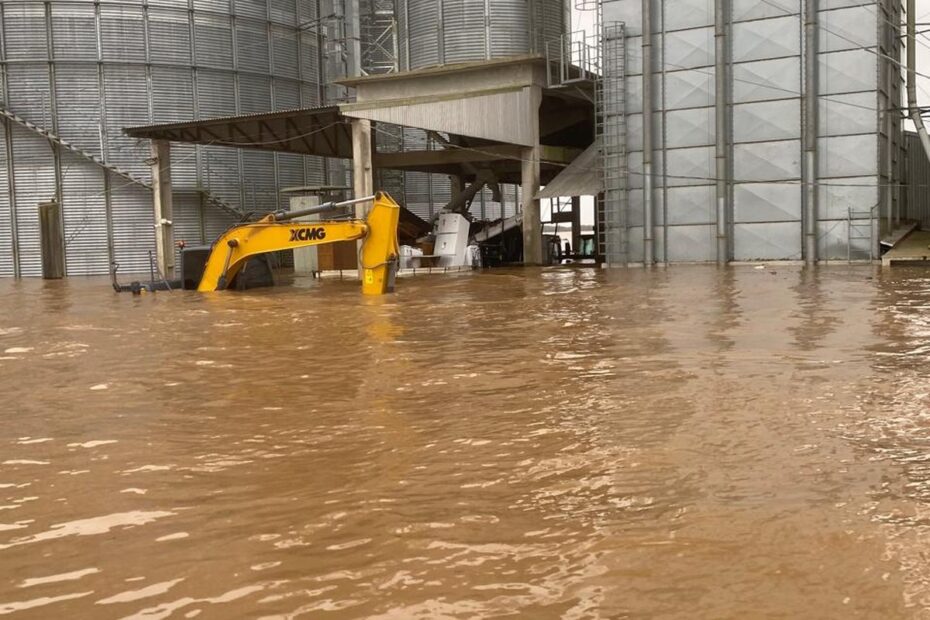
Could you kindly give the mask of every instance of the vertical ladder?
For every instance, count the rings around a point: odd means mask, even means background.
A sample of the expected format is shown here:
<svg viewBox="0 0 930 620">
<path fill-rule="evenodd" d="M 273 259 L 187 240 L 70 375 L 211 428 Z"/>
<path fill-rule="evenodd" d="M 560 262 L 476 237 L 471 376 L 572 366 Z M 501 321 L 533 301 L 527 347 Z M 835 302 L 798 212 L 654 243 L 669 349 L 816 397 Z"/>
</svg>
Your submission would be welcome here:
<svg viewBox="0 0 930 620">
<path fill-rule="evenodd" d="M 627 141 L 625 83 L 625 24 L 620 21 L 602 25 L 601 33 L 600 76 L 596 90 L 596 140 L 600 147 L 598 167 L 604 190 L 598 202 L 598 234 L 599 254 L 603 256 L 608 266 L 626 266 L 629 260 L 628 235 L 628 171 L 626 147 Z"/>
<path fill-rule="evenodd" d="M 853 258 L 854 247 L 857 241 L 866 241 L 868 249 L 868 259 L 874 259 L 875 231 L 875 206 L 867 211 L 857 211 L 852 208 L 848 208 L 847 215 L 847 262 L 851 263 Z"/>
</svg>

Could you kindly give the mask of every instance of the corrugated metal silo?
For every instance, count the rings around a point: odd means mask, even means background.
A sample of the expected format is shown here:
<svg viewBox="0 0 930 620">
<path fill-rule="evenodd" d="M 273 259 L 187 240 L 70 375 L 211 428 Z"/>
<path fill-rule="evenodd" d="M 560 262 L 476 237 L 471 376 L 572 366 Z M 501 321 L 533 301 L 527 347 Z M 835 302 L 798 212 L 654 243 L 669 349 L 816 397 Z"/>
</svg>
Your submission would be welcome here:
<svg viewBox="0 0 930 620">
<path fill-rule="evenodd" d="M 0 4 L 0 106 L 18 118 L 51 132 L 75 147 L 73 151 L 8 117 L 0 127 L 0 275 L 37 275 L 41 273 L 36 204 L 60 196 L 64 223 L 68 275 L 105 274 L 112 259 L 129 272 L 147 271 L 154 238 L 150 190 L 115 173 L 115 166 L 143 182 L 149 181 L 149 145 L 123 136 L 122 127 L 311 106 L 320 104 L 320 48 L 313 25 L 319 16 L 318 0 L 52 0 L 45 2 L 6 0 Z M 275 208 L 280 187 L 321 181 L 321 161 L 302 157 L 224 148 L 175 145 L 171 170 L 175 186 L 175 237 L 197 244 L 222 231 L 234 218 L 223 206 L 246 210 Z M 99 158 L 107 167 L 95 164 L 81 153 Z"/>
<path fill-rule="evenodd" d="M 407 46 L 405 54 L 410 70 L 429 66 L 544 52 L 546 42 L 558 38 L 565 30 L 565 1 L 559 0 L 402 0 L 400 9 L 402 25 L 406 33 Z"/>
</svg>

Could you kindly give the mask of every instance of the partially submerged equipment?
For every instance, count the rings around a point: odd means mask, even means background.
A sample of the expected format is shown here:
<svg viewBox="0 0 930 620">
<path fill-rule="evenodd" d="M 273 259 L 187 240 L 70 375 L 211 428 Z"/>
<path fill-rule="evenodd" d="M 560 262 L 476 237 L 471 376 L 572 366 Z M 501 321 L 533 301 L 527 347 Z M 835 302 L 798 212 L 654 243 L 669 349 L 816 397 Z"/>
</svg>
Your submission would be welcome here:
<svg viewBox="0 0 930 620">
<path fill-rule="evenodd" d="M 367 295 L 381 295 L 393 291 L 399 255 L 397 236 L 400 207 L 388 194 L 380 192 L 373 196 L 337 203 L 328 203 L 302 210 L 273 212 L 256 221 L 236 225 L 227 230 L 209 247 L 186 249 L 182 251 L 182 278 L 175 287 L 194 288 L 202 292 L 217 291 L 235 288 L 237 279 L 244 276 L 244 268 L 250 261 L 274 252 L 347 241 L 362 241 L 359 253 L 359 271 L 362 281 L 362 292 Z M 299 218 L 331 212 L 340 208 L 368 202 L 373 203 L 366 219 L 338 219 L 315 221 L 293 221 Z M 153 278 L 152 287 L 138 283 L 123 287 L 116 282 L 114 273 L 114 287 L 118 290 L 156 290 L 162 288 Z"/>
</svg>

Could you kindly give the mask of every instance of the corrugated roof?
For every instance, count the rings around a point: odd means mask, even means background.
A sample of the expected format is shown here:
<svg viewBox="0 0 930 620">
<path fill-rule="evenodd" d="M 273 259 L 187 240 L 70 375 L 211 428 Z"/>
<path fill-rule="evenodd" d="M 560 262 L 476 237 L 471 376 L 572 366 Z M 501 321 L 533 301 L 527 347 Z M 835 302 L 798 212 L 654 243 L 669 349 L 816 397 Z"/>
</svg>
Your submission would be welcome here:
<svg viewBox="0 0 930 620">
<path fill-rule="evenodd" d="M 233 116 L 212 118 L 190 121 L 125 128 L 124 133 L 131 137 L 187 143 L 236 147 L 330 157 L 352 158 L 350 120 L 341 114 L 338 106 L 324 106 Z"/>
<path fill-rule="evenodd" d="M 598 150 L 596 144 L 592 144 L 537 194 L 536 199 L 575 196 L 599 195 L 603 190 L 603 184 L 597 169 Z"/>
</svg>

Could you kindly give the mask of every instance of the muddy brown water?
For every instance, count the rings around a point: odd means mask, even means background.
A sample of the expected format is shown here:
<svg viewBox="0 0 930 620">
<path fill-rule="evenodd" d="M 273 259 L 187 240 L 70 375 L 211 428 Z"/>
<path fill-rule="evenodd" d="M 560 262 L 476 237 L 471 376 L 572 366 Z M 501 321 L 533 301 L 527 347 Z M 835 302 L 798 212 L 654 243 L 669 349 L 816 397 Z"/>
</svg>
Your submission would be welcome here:
<svg viewBox="0 0 930 620">
<path fill-rule="evenodd" d="M 297 281 L 295 287 L 236 294 L 160 293 L 139 298 L 111 293 L 105 280 L 0 281 L 0 614 L 20 618 L 928 618 L 930 606 L 930 271 L 842 266 L 809 271 L 793 266 L 715 268 L 694 266 L 648 272 L 583 269 L 513 270 L 401 281 L 396 296 L 364 299 L 352 283 Z"/>
</svg>

